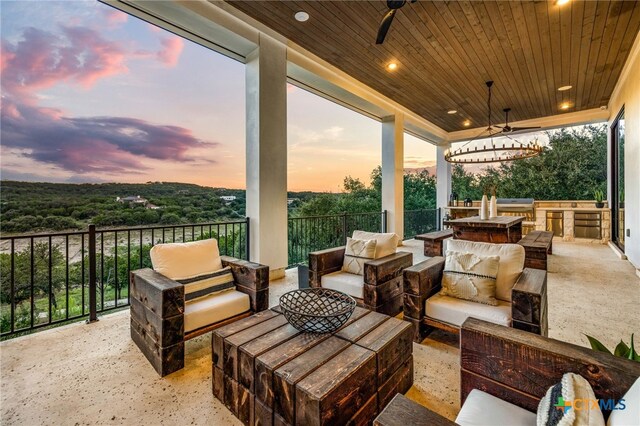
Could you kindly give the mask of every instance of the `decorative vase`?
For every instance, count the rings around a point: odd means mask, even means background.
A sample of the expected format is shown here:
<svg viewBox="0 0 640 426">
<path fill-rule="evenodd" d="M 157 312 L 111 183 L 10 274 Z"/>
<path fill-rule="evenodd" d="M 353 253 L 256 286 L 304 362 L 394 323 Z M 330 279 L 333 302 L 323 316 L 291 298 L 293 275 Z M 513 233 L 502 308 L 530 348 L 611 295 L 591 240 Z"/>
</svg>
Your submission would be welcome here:
<svg viewBox="0 0 640 426">
<path fill-rule="evenodd" d="M 480 220 L 484 220 L 488 219 L 489 215 L 489 212 L 487 195 L 485 193 L 482 198 L 481 202 L 480 215 Z"/>
<path fill-rule="evenodd" d="M 490 218 L 494 218 L 498 216 L 497 209 L 497 200 L 495 195 L 493 195 L 490 200 L 489 209 L 489 216 Z"/>
</svg>

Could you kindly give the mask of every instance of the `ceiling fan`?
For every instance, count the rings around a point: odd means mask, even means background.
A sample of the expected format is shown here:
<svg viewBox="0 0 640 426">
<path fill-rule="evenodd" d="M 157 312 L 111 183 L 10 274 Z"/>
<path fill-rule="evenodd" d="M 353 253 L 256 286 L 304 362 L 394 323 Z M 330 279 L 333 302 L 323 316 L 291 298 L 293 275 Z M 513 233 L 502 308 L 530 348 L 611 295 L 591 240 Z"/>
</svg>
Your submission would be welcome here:
<svg viewBox="0 0 640 426">
<path fill-rule="evenodd" d="M 505 113 L 505 125 L 503 126 L 492 125 L 495 128 L 503 129 L 498 133 L 510 133 L 522 131 L 526 130 L 530 130 L 539 129 L 540 127 L 541 126 L 525 127 L 512 127 L 508 124 L 510 108 L 504 108 L 503 110 Z"/>
<path fill-rule="evenodd" d="M 382 20 L 379 27 L 376 40 L 376 44 L 382 44 L 384 41 L 395 15 L 398 10 L 404 6 L 407 2 L 407 0 L 387 0 L 387 6 L 389 10 L 385 15 Z M 409 0 L 410 3 L 414 3 L 418 0 Z"/>
</svg>

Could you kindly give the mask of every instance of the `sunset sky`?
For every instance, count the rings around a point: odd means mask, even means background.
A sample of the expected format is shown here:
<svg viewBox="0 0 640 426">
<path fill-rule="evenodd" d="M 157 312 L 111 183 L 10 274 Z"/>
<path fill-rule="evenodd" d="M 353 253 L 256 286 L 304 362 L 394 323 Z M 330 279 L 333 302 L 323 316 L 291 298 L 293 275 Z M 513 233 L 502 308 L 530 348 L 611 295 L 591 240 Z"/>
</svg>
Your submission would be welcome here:
<svg viewBox="0 0 640 426">
<path fill-rule="evenodd" d="M 2 1 L 2 49 L 0 66 L 2 72 L 1 149 L 2 179 L 59 182 L 122 182 L 177 181 L 217 187 L 245 188 L 245 120 L 244 65 L 95 1 L 42 2 Z M 357 177 L 368 183 L 370 171 L 380 163 L 380 123 L 291 85 L 288 90 L 289 190 L 339 191 L 345 175 Z M 409 169 L 435 165 L 435 147 L 407 135 L 405 142 L 405 164 Z"/>
</svg>

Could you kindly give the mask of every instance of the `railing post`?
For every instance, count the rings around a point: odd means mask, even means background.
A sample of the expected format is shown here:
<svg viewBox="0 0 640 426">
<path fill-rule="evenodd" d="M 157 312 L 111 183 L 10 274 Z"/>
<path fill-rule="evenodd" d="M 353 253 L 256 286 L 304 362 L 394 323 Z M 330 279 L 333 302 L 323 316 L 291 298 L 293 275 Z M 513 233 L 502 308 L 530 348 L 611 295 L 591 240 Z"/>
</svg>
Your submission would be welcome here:
<svg viewBox="0 0 640 426">
<path fill-rule="evenodd" d="M 437 220 L 436 226 L 436 228 L 439 232 L 442 228 L 442 222 L 441 211 L 441 207 L 439 207 L 437 208 L 436 217 L 436 222 Z"/>
<path fill-rule="evenodd" d="M 250 262 L 250 219 L 251 218 L 247 217 L 245 218 L 246 222 L 246 248 L 245 246 L 246 260 Z"/>
<path fill-rule="evenodd" d="M 90 323 L 98 321 L 97 314 L 97 267 L 96 244 L 96 236 L 95 225 L 91 224 L 89 226 L 89 236 L 88 240 L 89 248 L 89 318 L 86 323 Z"/>
<path fill-rule="evenodd" d="M 346 244 L 347 238 L 347 214 L 345 211 L 342 216 L 342 224 L 343 238 L 344 244 Z"/>
<path fill-rule="evenodd" d="M 387 231 L 387 215 L 388 213 L 386 209 L 382 211 L 382 233 L 386 233 Z"/>
</svg>

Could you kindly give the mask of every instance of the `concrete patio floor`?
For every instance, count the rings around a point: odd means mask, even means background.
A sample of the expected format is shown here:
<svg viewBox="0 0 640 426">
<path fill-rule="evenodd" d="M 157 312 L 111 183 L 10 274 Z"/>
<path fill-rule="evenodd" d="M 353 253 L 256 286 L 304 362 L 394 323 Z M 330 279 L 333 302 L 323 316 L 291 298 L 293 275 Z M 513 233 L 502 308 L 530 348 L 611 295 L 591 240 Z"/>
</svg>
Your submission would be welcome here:
<svg viewBox="0 0 640 426">
<path fill-rule="evenodd" d="M 241 425 L 223 405 L 212 396 L 210 334 L 187 342 L 185 369 L 160 379 L 129 337 L 129 311 L 101 316 L 99 322 L 92 324 L 77 323 L 0 343 L 1 403 L 0 423 L 4 425 L 33 425 L 37 424 L 68 425 L 109 424 L 181 425 L 192 424 Z M 588 347 L 584 333 L 597 337 L 607 346 L 614 346 L 621 338 L 627 341 L 632 332 L 640 335 L 637 317 L 640 304 L 640 282 L 631 263 L 621 260 L 605 245 L 554 241 L 554 254 L 550 258 L 548 288 L 550 337 Z M 420 344 L 414 344 L 415 381 L 407 396 L 453 420 L 459 409 L 459 351 L 456 346 L 457 337 L 443 332 L 435 332 Z M 283 279 L 271 283 L 270 305 L 276 305 L 280 295 L 297 286 L 297 272 L 291 269 Z M 414 252 L 414 262 L 423 260 L 420 241 L 408 241 L 402 249 Z"/>
</svg>

